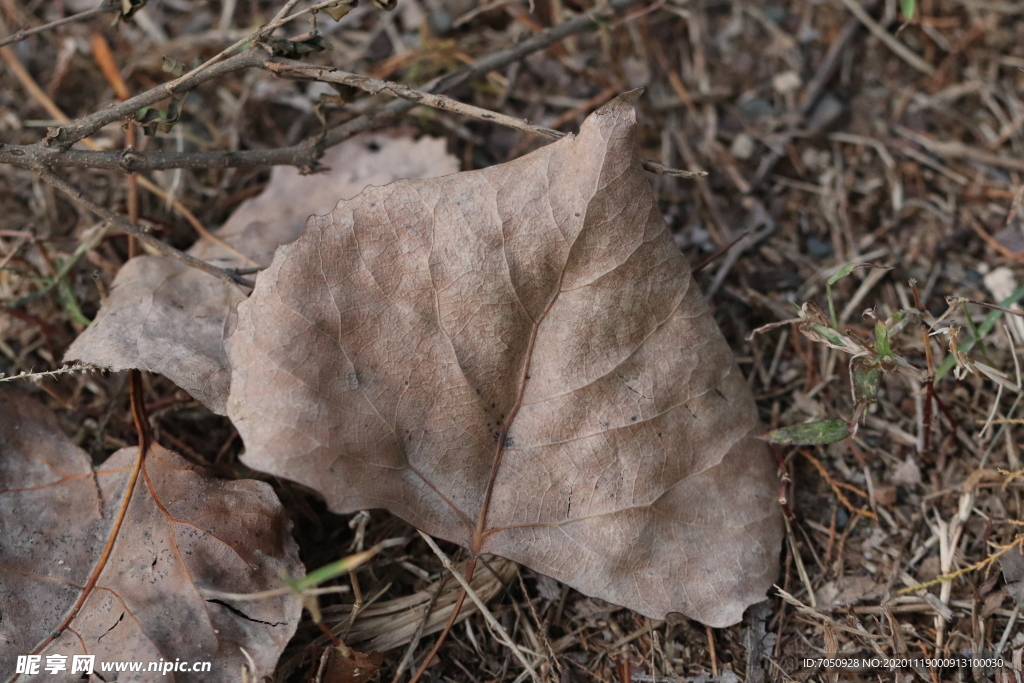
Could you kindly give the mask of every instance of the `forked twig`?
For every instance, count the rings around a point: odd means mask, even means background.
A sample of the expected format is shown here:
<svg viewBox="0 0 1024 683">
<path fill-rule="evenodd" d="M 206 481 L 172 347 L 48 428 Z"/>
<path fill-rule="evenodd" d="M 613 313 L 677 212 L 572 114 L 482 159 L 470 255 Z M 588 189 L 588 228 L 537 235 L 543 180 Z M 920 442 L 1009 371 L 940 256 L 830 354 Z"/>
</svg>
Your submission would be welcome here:
<svg viewBox="0 0 1024 683">
<path fill-rule="evenodd" d="M 93 133 L 108 124 L 127 118 L 143 107 L 152 105 L 172 95 L 183 93 L 219 76 L 236 71 L 261 66 L 267 55 L 256 47 L 211 65 L 202 67 L 123 102 L 113 104 L 97 112 L 66 125 L 45 141 L 28 145 L 0 145 L 0 162 L 27 168 L 59 164 L 63 167 L 102 168 L 127 172 L 176 168 L 217 168 L 286 165 L 312 169 L 325 150 L 365 131 L 387 125 L 414 107 L 416 103 L 399 99 L 379 109 L 365 113 L 335 128 L 293 146 L 279 149 L 181 153 L 177 152 L 93 151 L 70 149 L 72 143 Z M 448 91 L 465 82 L 514 63 L 569 36 L 599 27 L 600 21 L 637 4 L 641 0 L 612 0 L 586 13 L 538 33 L 516 45 L 481 58 L 468 66 L 429 83 L 422 88 L 423 92 L 439 93 Z"/>
</svg>

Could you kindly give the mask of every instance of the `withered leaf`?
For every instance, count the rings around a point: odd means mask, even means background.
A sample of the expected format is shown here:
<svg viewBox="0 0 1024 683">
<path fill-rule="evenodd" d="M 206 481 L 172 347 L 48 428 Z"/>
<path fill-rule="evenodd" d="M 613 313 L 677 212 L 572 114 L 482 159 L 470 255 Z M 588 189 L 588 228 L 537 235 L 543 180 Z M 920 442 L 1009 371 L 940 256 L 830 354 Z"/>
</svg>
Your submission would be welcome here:
<svg viewBox="0 0 1024 683">
<path fill-rule="evenodd" d="M 145 369 L 165 375 L 216 413 L 224 414 L 229 381 L 222 339 L 229 313 L 244 295 L 212 276 L 165 257 L 142 256 L 129 261 L 116 276 L 111 293 L 93 324 L 73 343 L 64 357 L 118 370 Z M 248 263 L 212 241 L 200 240 L 188 252 L 194 256 L 227 268 L 269 264 L 275 248 L 298 237 L 309 214 L 329 212 L 339 200 L 353 197 L 368 185 L 384 185 L 400 177 L 430 177 L 457 172 L 457 161 L 445 152 L 445 141 L 433 138 L 407 139 L 379 135 L 356 138 L 327 151 L 322 161 L 332 167 L 329 172 L 305 177 L 292 167 L 275 167 L 264 193 L 243 203 L 216 234 L 219 238 L 252 261 Z"/>
<path fill-rule="evenodd" d="M 254 480 L 222 481 L 160 446 L 151 447 L 110 554 L 90 592 L 85 590 L 98 566 L 120 508 L 137 449 L 121 449 L 94 471 L 87 455 L 64 436 L 53 413 L 23 395 L 0 391 L 0 579 L 0 671 L 6 676 L 15 672 L 16 656 L 28 653 L 68 656 L 67 669 L 57 676 L 42 671 L 40 677 L 48 681 L 80 680 L 81 672 L 71 674 L 70 655 L 95 654 L 97 673 L 103 661 L 210 661 L 210 673 L 174 673 L 175 681 L 237 681 L 245 661 L 243 647 L 255 661 L 257 677 L 271 674 L 283 649 L 295 631 L 301 612 L 300 600 L 293 594 L 239 603 L 204 598 L 203 590 L 246 594 L 282 586 L 281 574 L 296 576 L 304 573 L 286 515 L 269 485 Z M 153 672 L 119 676 L 118 681 L 151 681 Z M 66 623 L 84 594 L 78 615 Z"/>
<path fill-rule="evenodd" d="M 253 296 L 239 305 L 237 327 L 225 343 L 232 373 L 228 410 L 246 444 L 245 464 L 316 488 L 335 512 L 384 507 L 432 535 L 458 542 L 474 554 L 490 553 L 509 558 L 596 596 L 658 619 L 677 611 L 717 627 L 736 623 L 747 605 L 761 601 L 777 575 L 781 528 L 774 464 L 764 444 L 751 436 L 760 429 L 752 395 L 660 214 L 634 146 L 635 113 L 627 96 L 589 116 L 580 132 L 510 163 L 433 180 L 405 181 L 367 190 L 323 217 L 312 217 L 300 239 L 279 249 L 270 268 L 259 275 Z"/>
</svg>

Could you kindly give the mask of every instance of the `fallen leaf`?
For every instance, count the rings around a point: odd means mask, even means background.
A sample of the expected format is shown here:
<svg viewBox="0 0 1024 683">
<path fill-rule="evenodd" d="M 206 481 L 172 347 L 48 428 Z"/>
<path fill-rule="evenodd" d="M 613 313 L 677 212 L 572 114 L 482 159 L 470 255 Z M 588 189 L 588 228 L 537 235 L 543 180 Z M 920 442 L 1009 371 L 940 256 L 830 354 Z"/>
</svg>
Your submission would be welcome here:
<svg viewBox="0 0 1024 683">
<path fill-rule="evenodd" d="M 296 629 L 302 606 L 292 594 L 254 601 L 237 602 L 204 598 L 203 590 L 246 594 L 282 586 L 281 574 L 296 576 L 304 573 L 286 515 L 269 485 L 254 480 L 222 481 L 155 444 L 149 451 L 108 560 L 101 561 L 138 449 L 122 448 L 94 472 L 89 457 L 63 434 L 53 413 L 25 396 L 0 391 L 0 586 L 0 674 L 13 674 L 17 655 L 33 654 L 68 656 L 62 677 L 40 673 L 48 681 L 79 680 L 81 673 L 70 674 L 70 655 L 95 654 L 97 673 L 103 661 L 211 661 L 210 673 L 174 673 L 174 681 L 237 681 L 247 651 L 255 664 L 257 677 L 271 674 L 281 652 Z M 121 675 L 117 681 L 152 681 L 152 672 L 138 677 Z M 84 590 L 99 566 L 101 570 L 91 591 Z M 68 621 L 84 595 L 79 612 Z"/>
<path fill-rule="evenodd" d="M 366 190 L 325 216 L 311 218 L 300 239 L 279 249 L 270 268 L 260 273 L 252 296 L 238 306 L 237 326 L 225 343 L 232 373 L 228 412 L 246 443 L 245 464 L 316 488 L 336 513 L 384 507 L 428 533 L 462 544 L 475 556 L 486 552 L 512 559 L 592 595 L 658 619 L 677 611 L 716 627 L 736 623 L 747 605 L 761 601 L 777 575 L 782 531 L 774 463 L 765 445 L 751 436 L 760 430 L 753 396 L 663 220 L 634 148 L 635 114 L 627 95 L 590 116 L 580 132 L 507 164 L 437 179 L 405 181 Z"/>
<path fill-rule="evenodd" d="M 111 293 L 93 323 L 70 347 L 65 357 L 116 370 L 144 369 L 163 374 L 218 414 L 224 414 L 230 376 L 223 351 L 223 332 L 231 310 L 245 296 L 214 277 L 166 257 L 143 256 L 130 260 L 116 276 Z M 353 139 L 327 151 L 322 161 L 333 168 L 328 172 L 304 177 L 293 167 L 275 167 L 264 193 L 243 203 L 217 232 L 216 236 L 252 261 L 248 262 L 213 242 L 200 239 L 188 253 L 226 269 L 269 264 L 276 248 L 297 238 L 310 214 L 329 212 L 339 200 L 353 197 L 368 185 L 384 185 L 402 177 L 425 178 L 457 172 L 457 161 L 445 152 L 445 140 L 424 137 L 418 140 L 377 135 Z"/>
</svg>

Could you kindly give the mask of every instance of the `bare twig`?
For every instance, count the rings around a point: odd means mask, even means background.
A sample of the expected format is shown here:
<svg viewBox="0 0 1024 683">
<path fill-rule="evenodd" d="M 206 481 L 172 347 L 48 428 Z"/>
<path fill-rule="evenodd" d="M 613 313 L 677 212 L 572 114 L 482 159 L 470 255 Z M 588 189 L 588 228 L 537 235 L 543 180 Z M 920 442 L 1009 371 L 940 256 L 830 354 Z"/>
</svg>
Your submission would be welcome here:
<svg viewBox="0 0 1024 683">
<path fill-rule="evenodd" d="M 104 1 L 100 6 L 87 10 L 35 27 L 23 29 L 0 40 L 0 47 L 19 42 L 33 35 L 57 28 L 63 25 L 79 21 L 84 21 L 98 16 L 116 11 L 117 7 Z"/>
<path fill-rule="evenodd" d="M 258 49 L 251 49 L 213 66 L 201 72 L 193 72 L 175 80 L 155 87 L 129 99 L 112 104 L 94 113 L 79 119 L 57 130 L 47 141 L 51 145 L 56 145 L 66 148 L 79 140 L 92 134 L 104 126 L 127 118 L 143 107 L 152 105 L 174 95 L 191 90 L 205 82 L 236 71 L 258 66 L 265 57 L 266 53 Z"/>
<path fill-rule="evenodd" d="M 100 371 L 102 368 L 83 363 L 76 363 L 72 364 L 66 364 L 56 370 L 36 372 L 26 371 L 10 376 L 0 373 L 0 382 L 5 382 L 19 380 L 24 380 L 37 381 L 44 377 L 50 377 L 65 374 L 80 372 L 86 373 Z"/>
<path fill-rule="evenodd" d="M 937 72 L 934 67 L 912 51 L 891 34 L 880 24 L 872 18 L 857 0 L 840 0 L 871 33 L 877 37 L 898 56 L 909 65 L 927 75 L 933 75 Z"/>
<path fill-rule="evenodd" d="M 164 255 L 175 259 L 216 277 L 229 284 L 236 284 L 252 288 L 254 283 L 230 270 L 223 269 L 196 258 L 164 243 L 130 221 L 89 199 L 79 190 L 62 179 L 46 168 L 37 168 L 33 170 L 46 182 L 63 192 L 76 203 L 145 243 Z"/>
<path fill-rule="evenodd" d="M 29 168 L 59 164 L 63 167 L 105 168 L 127 172 L 174 168 L 216 168 L 288 165 L 312 169 L 324 150 L 369 129 L 387 125 L 415 106 L 414 102 L 398 99 L 379 109 L 364 114 L 328 131 L 326 135 L 313 138 L 291 147 L 277 149 L 186 153 L 121 151 L 99 152 L 67 149 L 73 142 L 91 134 L 103 126 L 129 116 L 142 107 L 154 104 L 171 95 L 182 93 L 226 73 L 261 66 L 266 59 L 266 54 L 257 49 L 251 49 L 199 72 L 195 71 L 69 124 L 47 142 L 30 145 L 0 145 L 0 162 Z M 598 27 L 599 21 L 637 4 L 641 0 L 611 0 L 607 4 L 541 32 L 514 46 L 481 58 L 471 65 L 427 84 L 422 90 L 433 94 L 448 91 L 467 81 L 504 67 L 569 36 Z M 60 148 L 52 147 L 55 141 Z"/>
<path fill-rule="evenodd" d="M 488 623 L 498 636 L 512 652 L 517 659 L 530 674 L 535 681 L 539 680 L 535 671 L 532 666 L 505 630 L 474 591 L 467 580 L 463 577 L 445 553 L 440 549 L 429 535 L 419 531 L 420 535 L 439 559 L 445 567 L 460 584 L 467 594 L 475 603 Z"/>
<path fill-rule="evenodd" d="M 964 159 L 988 165 L 1019 171 L 1024 171 L 1024 160 L 1011 157 L 1005 157 L 989 152 L 970 147 L 958 141 L 945 141 L 935 140 L 918 132 L 902 126 L 896 126 L 895 129 L 897 133 L 919 144 L 930 152 L 939 156 L 947 158 Z"/>
<path fill-rule="evenodd" d="M 380 80 L 327 66 L 314 66 L 291 60 L 267 60 L 263 66 L 272 73 L 282 76 L 304 78 L 349 85 L 373 94 L 386 93 L 415 104 L 420 104 L 478 119 L 551 139 L 560 139 L 566 136 L 564 132 L 534 124 L 524 120 L 458 101 L 444 95 L 424 92 L 403 84 Z M 655 173 L 677 177 L 690 178 L 708 175 L 703 171 L 687 171 L 666 167 L 651 161 L 643 160 L 644 168 Z"/>
</svg>

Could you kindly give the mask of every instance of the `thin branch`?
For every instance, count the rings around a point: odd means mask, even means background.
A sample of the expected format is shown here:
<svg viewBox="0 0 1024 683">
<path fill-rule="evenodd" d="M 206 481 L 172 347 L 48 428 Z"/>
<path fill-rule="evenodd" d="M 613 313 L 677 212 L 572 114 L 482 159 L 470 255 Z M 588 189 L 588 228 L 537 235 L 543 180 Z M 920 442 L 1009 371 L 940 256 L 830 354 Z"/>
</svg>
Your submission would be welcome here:
<svg viewBox="0 0 1024 683">
<path fill-rule="evenodd" d="M 375 79 L 328 66 L 310 65 L 293 60 L 267 60 L 262 67 L 276 75 L 291 78 L 299 78 L 350 85 L 372 94 L 385 93 L 415 103 L 464 115 L 469 117 L 494 123 L 551 139 L 559 139 L 565 136 L 564 132 L 537 125 L 524 120 L 458 101 L 441 94 L 425 92 L 403 84 Z"/>
<path fill-rule="evenodd" d="M 608 18 L 639 3 L 641 0 L 612 0 L 606 4 L 599 6 L 589 12 L 537 33 L 517 45 L 481 58 L 467 67 L 433 81 L 422 88 L 424 92 L 440 93 L 449 91 L 469 80 L 483 76 L 491 71 L 503 68 L 553 44 L 571 35 L 601 27 L 600 20 Z M 412 102 L 397 100 L 379 110 L 366 113 L 329 131 L 323 141 L 324 148 L 330 147 L 371 128 L 388 124 L 415 106 Z"/>
<path fill-rule="evenodd" d="M 261 150 L 194 152 L 141 152 L 134 150 L 113 150 L 95 151 L 49 147 L 38 143 L 24 146 L 6 145 L 0 144 L 0 162 L 27 168 L 39 166 L 59 166 L 63 168 L 93 168 L 120 171 L 126 173 L 137 173 L 154 170 L 185 168 L 199 169 L 257 167 L 284 165 L 302 168 L 312 168 L 321 153 L 320 149 L 304 142 L 291 147 Z"/>
<path fill-rule="evenodd" d="M 419 534 L 441 561 L 443 565 L 459 583 L 468 596 L 477 606 L 481 614 L 498 636 L 528 672 L 534 680 L 538 680 L 537 673 L 519 648 L 475 592 L 469 583 L 460 573 L 445 553 L 441 550 L 430 536 L 421 531 L 417 530 Z"/>
<path fill-rule="evenodd" d="M 57 28 L 66 24 L 90 19 L 97 16 L 114 12 L 119 8 L 105 2 L 99 6 L 35 27 L 23 29 L 0 40 L 0 47 L 19 42 L 33 35 Z"/>
<path fill-rule="evenodd" d="M 288 0 L 269 23 L 263 25 L 198 66 L 172 81 L 159 87 L 167 89 L 169 94 L 171 89 L 177 88 L 195 78 L 207 70 L 212 69 L 223 60 L 228 60 L 230 56 L 250 43 L 254 45 L 266 38 L 277 28 L 289 22 L 306 14 L 314 13 L 336 2 L 338 0 L 324 0 L 296 13 L 286 16 L 289 11 L 297 4 L 298 0 Z"/>
<path fill-rule="evenodd" d="M 912 51 L 886 30 L 883 26 L 873 19 L 857 0 L 840 0 L 848 8 L 867 29 L 909 65 L 927 75 L 933 75 L 937 72 L 934 67 Z"/>
<path fill-rule="evenodd" d="M 34 171 L 46 182 L 65 193 L 76 203 L 145 243 L 164 255 L 175 259 L 214 276 L 228 284 L 237 284 L 252 288 L 255 283 L 229 270 L 223 269 L 208 263 L 170 246 L 159 240 L 134 223 L 87 198 L 82 192 L 62 179 L 46 168 L 35 168 Z"/>
<path fill-rule="evenodd" d="M 68 149 L 71 143 L 89 135 L 108 124 L 123 119 L 143 107 L 156 103 L 170 95 L 184 92 L 221 75 L 243 69 L 262 66 L 267 54 L 257 49 L 252 49 L 198 72 L 193 72 L 123 102 L 117 103 L 65 126 L 52 141 L 30 145 L 0 145 L 0 162 L 28 168 L 59 164 L 63 167 L 101 168 L 131 172 L 175 168 L 215 168 L 287 165 L 312 169 L 324 150 L 367 130 L 388 125 L 417 104 L 404 100 L 396 100 L 381 108 L 361 115 L 318 136 L 291 147 L 276 149 L 185 153 L 167 152 L 109 151 L 96 152 Z M 572 35 L 599 27 L 600 21 L 638 4 L 641 0 L 613 0 L 609 3 L 532 36 L 517 45 L 481 58 L 471 65 L 429 83 L 420 90 L 430 93 L 446 92 L 465 82 L 506 66 Z M 63 149 L 51 147 L 57 141 Z"/>
<path fill-rule="evenodd" d="M 254 45 L 267 36 L 280 26 L 306 14 L 323 8 L 337 0 L 324 0 L 296 13 L 285 17 L 280 16 L 295 4 L 290 1 L 274 20 L 262 26 L 195 68 L 173 80 L 155 87 L 135 97 L 78 120 L 58 131 L 53 141 L 64 146 L 68 146 L 108 124 L 122 119 L 133 112 L 179 93 L 193 89 L 202 83 L 224 74 L 258 65 L 262 59 L 261 51 L 253 46 L 234 56 L 229 56 L 251 43 Z"/>
<path fill-rule="evenodd" d="M 24 380 L 37 381 L 41 378 L 79 372 L 85 373 L 102 371 L 103 368 L 84 363 L 76 363 L 72 364 L 66 364 L 57 370 L 36 372 L 30 371 L 24 371 L 15 375 L 8 376 L 0 372 L 0 382 L 6 382 L 18 380 Z"/>
<path fill-rule="evenodd" d="M 348 85 L 361 89 L 372 94 L 386 93 L 410 102 L 460 114 L 471 118 L 494 123 L 525 132 L 556 140 L 567 136 L 564 132 L 534 124 L 528 121 L 462 102 L 440 94 L 424 92 L 403 84 L 380 80 L 327 66 L 308 65 L 292 60 L 264 61 L 264 68 L 279 76 L 311 79 Z M 705 176 L 707 172 L 673 169 L 644 159 L 643 164 L 645 169 L 660 174 L 686 178 Z"/>
<path fill-rule="evenodd" d="M 58 129 L 47 141 L 51 145 L 58 145 L 65 148 L 97 131 L 108 124 L 123 120 L 140 109 L 157 103 L 174 95 L 188 91 L 208 81 L 232 72 L 259 66 L 267 54 L 259 49 L 251 49 L 199 72 L 193 72 L 175 80 L 155 87 L 127 100 L 115 103 Z"/>
</svg>

